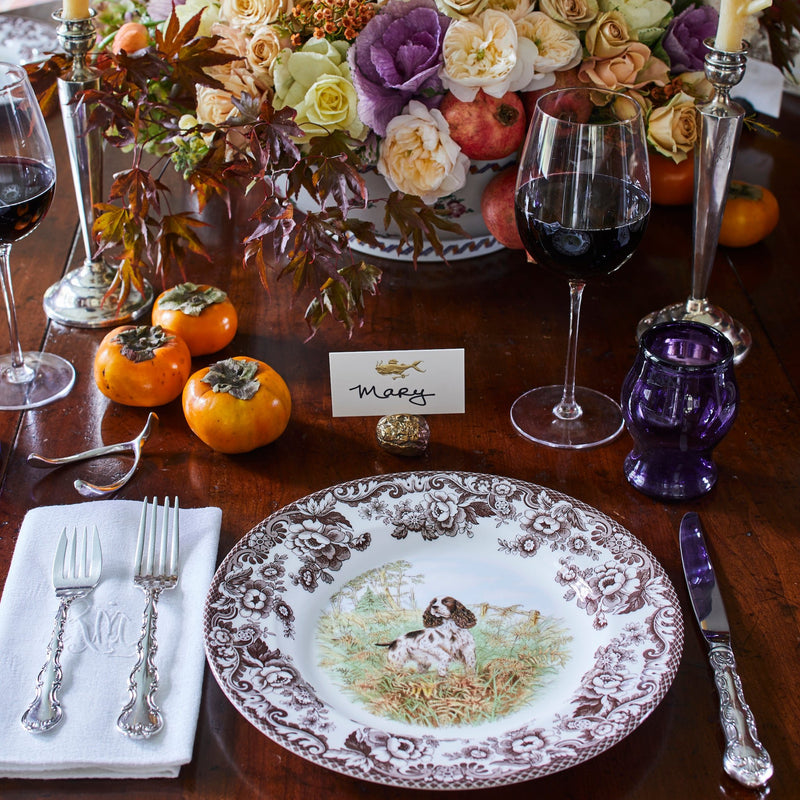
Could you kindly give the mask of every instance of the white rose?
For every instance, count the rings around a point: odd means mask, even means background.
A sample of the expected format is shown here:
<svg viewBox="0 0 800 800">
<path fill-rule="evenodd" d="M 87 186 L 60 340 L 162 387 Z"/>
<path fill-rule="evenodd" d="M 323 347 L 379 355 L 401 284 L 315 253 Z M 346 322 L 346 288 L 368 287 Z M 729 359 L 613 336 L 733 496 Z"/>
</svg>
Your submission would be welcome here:
<svg viewBox="0 0 800 800">
<path fill-rule="evenodd" d="M 385 138 L 382 143 L 377 168 L 392 189 L 419 196 L 425 203 L 431 203 L 460 189 L 465 185 L 469 166 L 469 160 L 450 136 L 448 124 L 438 109 L 429 110 L 419 101 L 411 101 L 404 113 L 392 119 L 388 124 Z"/>
<path fill-rule="evenodd" d="M 582 55 L 581 41 L 575 31 L 557 23 L 543 12 L 535 11 L 517 21 L 516 26 L 519 37 L 532 40 L 537 45 L 538 55 L 535 64 L 537 73 L 550 73 L 570 69 L 580 63 Z"/>
<path fill-rule="evenodd" d="M 538 53 L 532 41 L 525 40 L 520 44 L 514 22 L 506 13 L 492 9 L 487 9 L 476 17 L 451 23 L 445 35 L 443 46 L 443 63 L 440 74 L 443 85 L 463 102 L 471 102 L 480 90 L 494 97 L 502 97 L 506 92 L 522 90 L 533 81 L 535 72 L 533 65 Z"/>
<path fill-rule="evenodd" d="M 221 16 L 233 26 L 248 31 L 253 31 L 263 25 L 277 21 L 280 15 L 290 10 L 289 0 L 222 0 L 221 11 Z"/>
</svg>

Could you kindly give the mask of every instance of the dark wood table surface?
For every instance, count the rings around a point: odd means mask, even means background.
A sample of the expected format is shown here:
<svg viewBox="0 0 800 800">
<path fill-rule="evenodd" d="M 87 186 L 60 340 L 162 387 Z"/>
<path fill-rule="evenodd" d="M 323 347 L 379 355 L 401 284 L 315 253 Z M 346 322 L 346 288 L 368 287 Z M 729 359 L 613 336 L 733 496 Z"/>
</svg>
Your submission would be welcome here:
<svg viewBox="0 0 800 800">
<path fill-rule="evenodd" d="M 332 325 L 307 342 L 300 304 L 292 306 L 289 287 L 279 283 L 269 296 L 234 257 L 236 234 L 228 224 L 210 232 L 217 255 L 213 266 L 190 270 L 189 278 L 222 285 L 240 309 L 240 330 L 226 354 L 246 354 L 266 360 L 285 377 L 293 396 L 292 418 L 285 434 L 272 445 L 238 457 L 215 454 L 189 432 L 178 401 L 158 409 L 162 426 L 147 445 L 139 473 L 117 496 L 130 499 L 179 490 L 183 507 L 217 505 L 223 510 L 219 559 L 254 525 L 282 506 L 309 493 L 349 479 L 408 470 L 459 470 L 493 473 L 539 483 L 582 500 L 616 518 L 651 549 L 674 582 L 686 619 L 684 654 L 676 678 L 661 704 L 625 739 L 590 761 L 551 776 L 499 789 L 454 793 L 477 798 L 636 798 L 682 800 L 755 796 L 724 776 L 717 698 L 704 646 L 692 619 L 680 564 L 676 529 L 685 511 L 698 510 L 704 521 L 730 617 L 739 668 L 761 738 L 776 763 L 769 795 L 781 800 L 800 796 L 800 624 L 798 619 L 800 510 L 800 358 L 798 347 L 797 181 L 800 176 L 800 97 L 786 96 L 777 138 L 744 132 L 735 169 L 738 176 L 769 185 L 781 201 L 783 215 L 778 229 L 764 242 L 748 249 L 719 251 L 708 294 L 753 332 L 753 351 L 737 369 L 742 408 L 732 431 L 715 452 L 720 470 L 718 485 L 702 499 L 681 503 L 658 502 L 633 491 L 622 474 L 622 462 L 632 443 L 627 433 L 605 447 L 571 453 L 534 445 L 515 434 L 508 417 L 513 399 L 529 387 L 562 380 L 567 328 L 567 288 L 563 281 L 526 262 L 519 252 L 504 252 L 477 260 L 419 266 L 387 262 L 380 298 L 370 303 L 365 326 L 350 340 Z M 83 502 L 72 487 L 78 468 L 42 472 L 26 465 L 28 453 L 63 454 L 129 438 L 142 427 L 147 410 L 113 405 L 94 387 L 91 361 L 104 332 L 48 324 L 41 307 L 43 291 L 74 263 L 77 215 L 59 119 L 50 124 L 62 171 L 53 207 L 38 231 L 12 249 L 12 265 L 24 347 L 49 349 L 70 359 L 77 369 L 76 387 L 67 398 L 34 412 L 1 412 L 2 484 L 0 491 L 0 584 L 4 581 L 24 514 L 38 505 Z M 193 759 L 175 780 L 0 780 L 2 798 L 80 797 L 269 798 L 431 798 L 441 793 L 383 787 L 346 777 L 306 762 L 264 737 L 231 706 L 207 669 Z M 408 460 L 382 451 L 375 442 L 376 418 L 331 418 L 328 359 L 329 351 L 453 347 L 466 352 L 466 413 L 429 417 L 432 441 L 424 457 Z M 616 396 L 636 353 L 634 330 L 642 315 L 688 295 L 691 237 L 691 209 L 656 207 L 643 244 L 630 262 L 614 276 L 587 287 L 579 351 L 579 382 Z"/>
</svg>

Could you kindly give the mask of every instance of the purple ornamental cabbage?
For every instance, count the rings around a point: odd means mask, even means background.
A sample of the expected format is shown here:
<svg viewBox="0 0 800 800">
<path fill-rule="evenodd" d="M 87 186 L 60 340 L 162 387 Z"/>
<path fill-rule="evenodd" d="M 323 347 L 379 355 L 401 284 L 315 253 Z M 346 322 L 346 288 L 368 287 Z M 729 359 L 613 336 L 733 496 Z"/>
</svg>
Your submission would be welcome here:
<svg viewBox="0 0 800 800">
<path fill-rule="evenodd" d="M 672 61 L 670 69 L 673 74 L 702 70 L 707 50 L 703 43 L 705 39 L 714 36 L 718 26 L 718 12 L 708 5 L 687 8 L 669 23 L 662 45 Z"/>
<path fill-rule="evenodd" d="M 389 122 L 400 114 L 411 98 L 419 100 L 429 107 L 436 106 L 441 99 L 442 85 L 438 77 L 443 41 L 450 19 L 437 10 L 434 0 L 390 0 L 362 30 L 347 53 L 354 85 L 358 95 L 358 114 L 362 121 L 380 136 L 384 136 Z"/>
</svg>

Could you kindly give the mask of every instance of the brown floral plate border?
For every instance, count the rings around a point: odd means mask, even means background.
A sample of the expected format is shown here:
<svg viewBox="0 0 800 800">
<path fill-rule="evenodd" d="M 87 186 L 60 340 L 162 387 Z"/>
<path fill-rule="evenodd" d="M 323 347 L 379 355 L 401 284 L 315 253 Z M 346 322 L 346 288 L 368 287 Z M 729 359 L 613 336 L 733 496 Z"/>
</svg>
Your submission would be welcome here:
<svg viewBox="0 0 800 800">
<path fill-rule="evenodd" d="M 638 539 L 609 517 L 579 501 L 541 486 L 495 475 L 454 472 L 411 472 L 358 479 L 303 497 L 260 522 L 237 543 L 218 568 L 207 597 L 204 619 L 207 658 L 217 681 L 236 709 L 269 738 L 305 759 L 349 776 L 400 787 L 438 789 L 485 788 L 520 782 L 569 768 L 601 753 L 636 729 L 661 701 L 676 674 L 683 646 L 683 622 L 675 590 L 661 565 Z M 533 634 L 544 619 L 554 620 L 568 635 L 560 638 L 566 654 L 535 693 L 507 713 L 468 724 L 416 724 L 415 718 L 393 719 L 361 703 L 326 666 L 322 654 L 342 619 L 378 620 L 383 600 L 372 588 L 376 574 L 389 586 L 388 573 L 405 576 L 415 585 L 396 590 L 413 614 L 432 597 L 456 597 L 473 611 L 478 674 L 488 657 L 481 626 L 494 635 L 503 627 L 488 609 L 502 609 L 503 618 L 523 613 Z M 467 687 L 474 678 L 457 656 L 440 668 L 386 666 L 386 678 L 417 688 L 421 697 L 450 682 Z M 385 648 L 362 655 L 373 660 L 387 657 Z M 339 615 L 323 637 L 323 620 L 331 621 L 333 607 Z M 354 652 L 351 666 L 355 667 L 362 653 Z"/>
</svg>

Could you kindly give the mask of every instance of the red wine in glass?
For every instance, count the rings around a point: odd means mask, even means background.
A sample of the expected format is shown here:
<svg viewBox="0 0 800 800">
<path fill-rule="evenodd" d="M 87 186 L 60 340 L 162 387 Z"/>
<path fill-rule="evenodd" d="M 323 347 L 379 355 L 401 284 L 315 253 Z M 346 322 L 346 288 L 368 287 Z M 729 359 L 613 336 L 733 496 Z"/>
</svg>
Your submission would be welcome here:
<svg viewBox="0 0 800 800">
<path fill-rule="evenodd" d="M 44 119 L 24 68 L 0 62 L 0 285 L 6 306 L 11 353 L 0 357 L 0 410 L 24 410 L 42 406 L 66 395 L 75 382 L 75 369 L 65 359 L 48 352 L 23 352 L 20 343 L 10 269 L 11 245 L 34 231 L 49 209 L 55 191 L 56 177 L 55 159 Z"/>
<path fill-rule="evenodd" d="M 22 238 L 33 230 L 49 209 L 55 190 L 55 172 L 44 163 L 27 158 L 0 156 L 0 243 L 10 244 Z"/>
<path fill-rule="evenodd" d="M 516 399 L 511 410 L 511 421 L 518 433 L 538 443 L 561 448 L 585 448 L 611 441 L 624 429 L 620 405 L 605 394 L 576 385 L 577 342 L 582 294 L 587 281 L 619 269 L 632 255 L 645 232 L 650 210 L 649 170 L 644 126 L 640 106 L 626 95 L 587 88 L 556 89 L 537 99 L 518 173 L 514 208 L 517 224 L 525 249 L 537 263 L 568 278 L 570 291 L 570 324 L 564 384 L 533 388 Z"/>
</svg>

